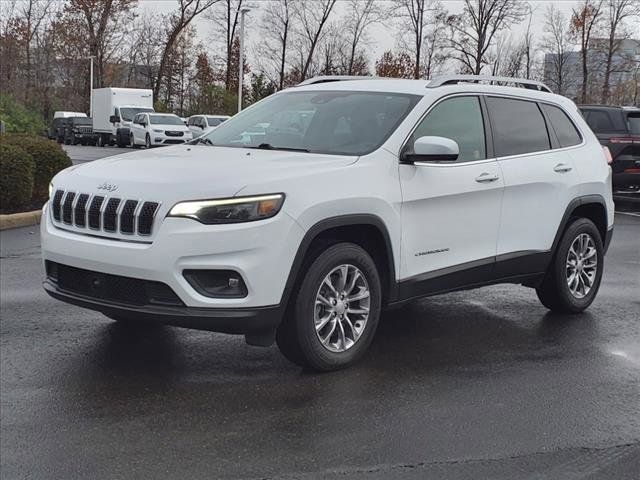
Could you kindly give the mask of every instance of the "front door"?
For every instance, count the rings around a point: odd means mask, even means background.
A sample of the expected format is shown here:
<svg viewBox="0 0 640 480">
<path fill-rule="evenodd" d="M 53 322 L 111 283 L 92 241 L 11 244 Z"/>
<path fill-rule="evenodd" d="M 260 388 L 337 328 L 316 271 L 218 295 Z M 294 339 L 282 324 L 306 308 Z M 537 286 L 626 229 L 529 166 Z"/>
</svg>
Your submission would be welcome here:
<svg viewBox="0 0 640 480">
<path fill-rule="evenodd" d="M 399 165 L 403 199 L 402 212 L 402 251 L 401 280 L 415 286 L 400 294 L 411 296 L 420 294 L 420 282 L 430 281 L 429 290 L 446 290 L 454 286 L 434 283 L 433 279 L 454 273 L 458 283 L 471 284 L 488 279 L 494 261 L 503 191 L 503 179 L 498 165 L 487 150 L 487 130 L 479 97 L 466 95 L 446 98 L 433 107 L 416 128 L 405 147 L 410 149 L 416 139 L 423 136 L 438 136 L 450 138 L 458 143 L 460 153 L 456 162 L 432 162 L 413 165 Z"/>
</svg>

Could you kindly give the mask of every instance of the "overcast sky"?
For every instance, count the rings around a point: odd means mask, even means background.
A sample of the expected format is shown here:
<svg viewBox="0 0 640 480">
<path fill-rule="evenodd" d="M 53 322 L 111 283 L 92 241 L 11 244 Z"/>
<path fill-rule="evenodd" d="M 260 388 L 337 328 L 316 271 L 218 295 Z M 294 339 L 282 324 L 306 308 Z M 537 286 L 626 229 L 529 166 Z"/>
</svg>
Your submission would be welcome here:
<svg viewBox="0 0 640 480">
<path fill-rule="evenodd" d="M 370 27 L 368 34 L 370 41 L 369 52 L 371 61 L 375 62 L 385 50 L 393 49 L 397 42 L 398 30 L 391 21 L 387 24 L 377 24 Z M 568 16 L 580 1 L 568 0 L 535 0 L 528 2 L 533 6 L 532 29 L 535 38 L 538 42 L 543 34 L 545 12 L 548 5 L 553 3 Z M 260 23 L 261 12 L 260 4 L 268 0 L 248 0 L 249 5 L 258 6 L 254 10 L 248 13 L 248 26 L 246 30 L 248 63 L 252 64 L 253 45 L 259 41 L 259 33 L 257 27 Z M 215 33 L 215 27 L 212 22 L 202 16 L 196 20 L 196 26 L 200 40 L 210 56 L 214 56 L 216 47 L 211 41 Z M 176 0 L 140 0 L 141 9 L 146 12 L 167 13 L 175 9 L 177 5 Z M 443 0 L 442 2 L 450 13 L 458 13 L 462 11 L 463 5 L 463 0 Z M 513 27 L 511 33 L 515 40 L 526 31 L 527 21 Z M 339 19 L 345 3 L 339 0 L 336 11 L 332 13 L 332 20 Z M 640 30 L 640 22 L 637 22 L 638 30 Z M 211 49 L 207 49 L 207 45 L 211 45 Z"/>
</svg>

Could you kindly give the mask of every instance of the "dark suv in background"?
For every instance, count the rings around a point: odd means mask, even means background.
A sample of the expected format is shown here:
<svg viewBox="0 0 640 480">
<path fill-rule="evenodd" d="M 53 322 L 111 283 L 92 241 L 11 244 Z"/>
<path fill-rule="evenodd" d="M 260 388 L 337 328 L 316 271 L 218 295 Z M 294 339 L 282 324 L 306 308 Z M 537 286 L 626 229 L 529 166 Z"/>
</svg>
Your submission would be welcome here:
<svg viewBox="0 0 640 480">
<path fill-rule="evenodd" d="M 583 105 L 579 107 L 587 123 L 596 135 L 601 144 L 608 147 L 612 156 L 613 184 L 614 190 L 631 191 L 640 191 L 640 108 L 593 105 Z"/>
<path fill-rule="evenodd" d="M 68 144 L 76 145 L 80 143 L 83 145 L 95 145 L 97 141 L 97 135 L 93 132 L 92 119 L 85 117 L 71 117 L 64 119 L 64 143 L 70 145 Z"/>
</svg>

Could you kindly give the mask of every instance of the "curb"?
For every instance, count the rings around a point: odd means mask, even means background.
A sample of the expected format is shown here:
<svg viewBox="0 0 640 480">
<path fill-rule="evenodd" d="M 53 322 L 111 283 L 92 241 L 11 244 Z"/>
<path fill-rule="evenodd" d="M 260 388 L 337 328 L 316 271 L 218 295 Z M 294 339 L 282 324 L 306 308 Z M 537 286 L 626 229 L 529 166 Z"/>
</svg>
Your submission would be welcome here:
<svg viewBox="0 0 640 480">
<path fill-rule="evenodd" d="M 42 212 L 41 210 L 36 210 L 34 211 L 17 213 L 13 214 L 0 215 L 0 231 L 5 230 L 29 226 L 34 226 L 40 223 Z"/>
</svg>

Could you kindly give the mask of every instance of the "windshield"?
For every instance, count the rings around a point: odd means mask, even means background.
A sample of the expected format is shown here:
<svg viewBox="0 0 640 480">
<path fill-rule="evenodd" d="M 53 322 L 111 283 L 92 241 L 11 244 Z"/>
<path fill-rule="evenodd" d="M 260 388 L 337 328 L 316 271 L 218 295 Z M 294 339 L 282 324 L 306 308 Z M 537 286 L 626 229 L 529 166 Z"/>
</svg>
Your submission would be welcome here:
<svg viewBox="0 0 640 480">
<path fill-rule="evenodd" d="M 77 118 L 73 118 L 72 123 L 75 125 L 90 125 L 92 124 L 92 120 L 91 118 L 83 117 L 79 117 Z"/>
<path fill-rule="evenodd" d="M 151 112 L 155 111 L 151 108 L 137 107 L 124 107 L 120 109 L 120 114 L 123 121 L 132 121 L 136 114 L 143 112 Z"/>
<path fill-rule="evenodd" d="M 228 120 L 201 140 L 208 145 L 221 146 L 291 150 L 301 150 L 316 153 L 354 155 L 364 155 L 377 149 L 390 135 L 416 104 L 421 97 L 407 94 L 346 91 L 309 91 L 295 92 L 287 91 L 267 98 Z"/>
<path fill-rule="evenodd" d="M 207 117 L 207 121 L 209 126 L 211 127 L 220 125 L 220 124 L 226 120 L 226 118 Z"/>
<path fill-rule="evenodd" d="M 637 135 L 640 134 L 640 113 L 632 113 L 628 115 L 628 121 L 630 133 Z"/>
<path fill-rule="evenodd" d="M 185 125 L 182 119 L 174 115 L 149 115 L 150 121 L 151 124 L 174 125 Z"/>
</svg>

